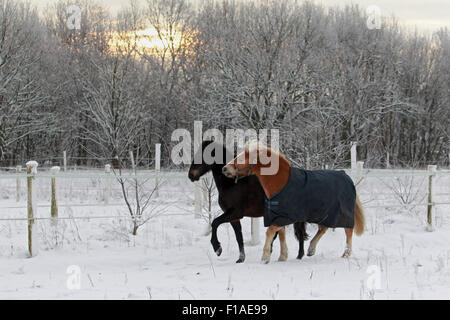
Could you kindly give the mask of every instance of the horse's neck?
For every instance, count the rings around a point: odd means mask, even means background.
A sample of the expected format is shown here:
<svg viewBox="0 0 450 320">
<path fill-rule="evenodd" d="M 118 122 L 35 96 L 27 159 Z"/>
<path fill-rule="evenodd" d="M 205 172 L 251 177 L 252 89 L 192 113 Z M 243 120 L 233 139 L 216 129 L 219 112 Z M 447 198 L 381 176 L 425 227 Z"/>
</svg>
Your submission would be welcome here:
<svg viewBox="0 0 450 320">
<path fill-rule="evenodd" d="M 233 179 L 228 178 L 223 175 L 222 170 L 224 164 L 220 164 L 214 163 L 211 168 L 211 169 L 216 186 L 219 190 L 223 190 L 223 189 L 234 185 L 235 183 Z M 233 153 L 230 153 L 225 147 L 223 150 L 224 163 L 226 163 L 227 159 L 232 159 L 233 157 Z"/>
<path fill-rule="evenodd" d="M 219 190 L 220 190 L 229 185 L 234 184 L 234 181 L 231 179 L 227 178 L 223 175 L 222 170 L 223 165 L 215 164 L 213 164 L 211 169 L 216 186 Z"/>
<path fill-rule="evenodd" d="M 257 175 L 261 185 L 264 190 L 266 197 L 269 199 L 274 195 L 285 187 L 289 180 L 290 174 L 290 163 L 283 159 L 280 159 L 279 165 L 279 169 L 277 173 L 273 175 L 263 175 L 259 172 Z"/>
<path fill-rule="evenodd" d="M 223 190 L 223 188 L 225 188 L 234 184 L 234 180 L 225 177 L 222 172 L 222 167 L 223 169 L 224 164 L 220 164 L 214 163 L 209 167 L 212 172 L 215 183 L 218 190 Z M 223 156 L 225 160 L 231 158 L 232 159 L 233 154 L 229 152 L 225 147 L 223 150 Z M 203 149 L 202 152 L 204 151 Z"/>
</svg>

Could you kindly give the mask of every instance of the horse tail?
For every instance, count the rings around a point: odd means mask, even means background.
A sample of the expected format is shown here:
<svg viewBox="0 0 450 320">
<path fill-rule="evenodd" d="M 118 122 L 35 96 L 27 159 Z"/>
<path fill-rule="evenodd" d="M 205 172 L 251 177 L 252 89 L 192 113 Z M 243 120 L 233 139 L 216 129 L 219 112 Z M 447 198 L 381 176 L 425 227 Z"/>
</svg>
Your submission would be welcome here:
<svg viewBox="0 0 450 320">
<path fill-rule="evenodd" d="M 309 236 L 308 235 L 306 231 L 306 223 L 304 222 L 296 222 L 295 221 L 294 226 L 295 235 L 298 241 L 303 241 L 307 240 Z"/>
<path fill-rule="evenodd" d="M 359 236 L 363 234 L 365 226 L 365 219 L 363 207 L 359 199 L 358 195 L 356 195 L 355 205 L 354 216 L 355 220 L 354 231 L 357 236 Z"/>
</svg>

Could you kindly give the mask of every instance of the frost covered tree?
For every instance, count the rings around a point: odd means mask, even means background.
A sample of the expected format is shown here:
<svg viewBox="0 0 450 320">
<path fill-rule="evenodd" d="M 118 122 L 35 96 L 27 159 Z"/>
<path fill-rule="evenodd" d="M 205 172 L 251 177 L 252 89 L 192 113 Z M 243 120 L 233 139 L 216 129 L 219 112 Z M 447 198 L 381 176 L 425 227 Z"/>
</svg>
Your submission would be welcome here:
<svg viewBox="0 0 450 320">
<path fill-rule="evenodd" d="M 0 0 L 0 159 L 6 157 L 10 159 L 14 159 L 23 152 L 30 151 L 31 145 L 27 142 L 31 139 L 30 135 L 48 130 L 45 120 L 38 116 L 45 99 L 45 95 L 41 90 L 39 78 L 40 67 L 39 63 L 42 53 L 40 46 L 43 37 L 42 30 L 37 11 L 28 3 Z"/>
<path fill-rule="evenodd" d="M 234 129 L 278 128 L 281 135 L 281 148 L 297 165 L 315 168 L 349 166 L 349 145 L 357 141 L 361 159 L 369 166 L 384 166 L 388 153 L 393 166 L 424 166 L 429 163 L 448 164 L 450 119 L 449 114 L 450 35 L 447 28 L 429 34 L 407 31 L 394 19 L 384 19 L 380 29 L 369 30 L 366 25 L 367 17 L 363 9 L 355 5 L 325 8 L 314 3 L 290 0 L 276 1 L 207 1 L 199 3 L 186 0 L 163 0 L 131 1 L 115 16 L 96 2 L 84 0 L 60 0 L 50 6 L 39 16 L 33 7 L 18 0 L 0 0 L 0 150 L 4 164 L 11 165 L 33 158 L 55 158 L 65 151 L 79 163 L 101 165 L 117 158 L 128 158 L 129 151 L 140 155 L 138 166 L 152 165 L 154 143 L 162 143 L 162 165 L 170 166 L 171 132 L 177 128 L 192 129 L 194 120 L 203 120 L 203 128 Z M 77 5 L 81 10 L 81 22 L 79 30 L 67 27 L 69 5 Z"/>
</svg>

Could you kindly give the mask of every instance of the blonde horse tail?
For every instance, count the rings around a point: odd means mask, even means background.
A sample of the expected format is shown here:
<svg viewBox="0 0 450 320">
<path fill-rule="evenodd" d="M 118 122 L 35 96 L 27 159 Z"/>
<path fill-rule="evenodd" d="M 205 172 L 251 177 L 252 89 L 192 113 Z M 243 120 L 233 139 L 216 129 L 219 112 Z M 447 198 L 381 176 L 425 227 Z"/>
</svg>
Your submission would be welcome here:
<svg viewBox="0 0 450 320">
<path fill-rule="evenodd" d="M 358 195 L 356 195 L 355 207 L 354 214 L 355 222 L 354 227 L 354 231 L 357 236 L 359 236 L 363 234 L 365 226 L 365 222 L 364 211 L 361 203 L 359 199 Z"/>
</svg>

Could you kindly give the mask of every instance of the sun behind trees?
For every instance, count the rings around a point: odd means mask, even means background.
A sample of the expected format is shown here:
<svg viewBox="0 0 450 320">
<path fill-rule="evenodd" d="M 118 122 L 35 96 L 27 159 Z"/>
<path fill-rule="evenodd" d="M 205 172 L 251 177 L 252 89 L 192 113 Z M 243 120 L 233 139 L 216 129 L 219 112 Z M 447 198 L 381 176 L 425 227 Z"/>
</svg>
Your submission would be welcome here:
<svg viewBox="0 0 450 320">
<path fill-rule="evenodd" d="M 93 1 L 58 1 L 41 13 L 17 0 L 10 1 L 0 0 L 0 33 L 5 35 L 0 41 L 0 148 L 2 165 L 15 165 L 31 159 L 48 159 L 59 157 L 64 150 L 82 165 L 100 165 L 118 158 L 125 163 L 130 151 L 139 156 L 136 166 L 152 165 L 154 143 L 162 143 L 163 166 L 170 166 L 171 132 L 177 128 L 192 128 L 194 120 L 202 120 L 205 127 L 228 128 L 280 128 L 281 145 L 293 146 L 283 152 L 303 166 L 308 160 L 312 168 L 345 166 L 349 160 L 348 147 L 352 141 L 359 142 L 359 153 L 369 167 L 384 166 L 388 152 L 392 166 L 418 166 L 430 163 L 444 164 L 448 163 L 450 46 L 449 31 L 443 28 L 432 35 L 407 32 L 394 20 L 385 18 L 379 30 L 368 30 L 363 7 L 327 8 L 307 2 L 299 3 L 294 1 L 252 2 L 212 1 L 194 5 L 183 0 L 131 2 L 115 15 Z M 76 4 L 81 10 L 80 30 L 72 30 L 67 27 L 67 6 Z"/>
</svg>

